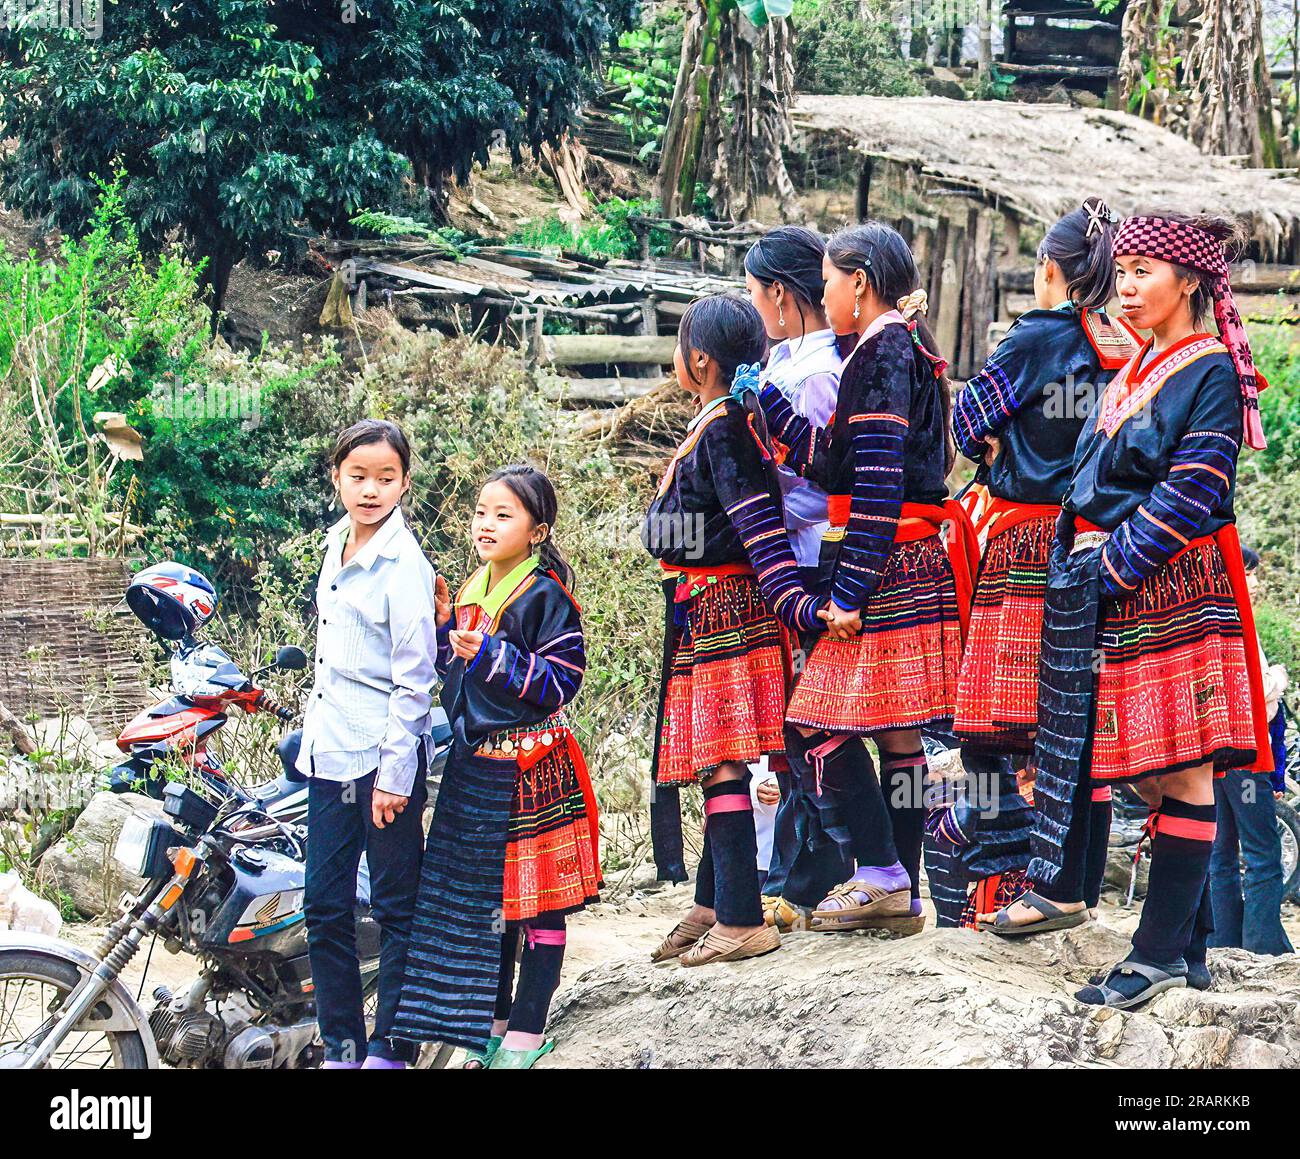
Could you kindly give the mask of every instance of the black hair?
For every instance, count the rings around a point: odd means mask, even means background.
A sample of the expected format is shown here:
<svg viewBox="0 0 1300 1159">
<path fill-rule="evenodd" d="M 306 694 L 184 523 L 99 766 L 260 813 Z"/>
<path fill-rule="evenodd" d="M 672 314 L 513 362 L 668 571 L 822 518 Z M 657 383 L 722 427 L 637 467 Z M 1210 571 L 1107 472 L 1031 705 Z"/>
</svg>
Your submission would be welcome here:
<svg viewBox="0 0 1300 1159">
<path fill-rule="evenodd" d="M 697 350 L 713 358 L 718 365 L 723 380 L 729 387 L 739 366 L 762 362 L 766 356 L 768 345 L 766 330 L 758 311 L 748 299 L 734 294 L 720 294 L 694 300 L 687 308 L 680 322 L 678 340 L 688 374 L 693 382 L 699 384 L 690 361 L 690 351 Z M 764 416 L 755 394 L 751 391 L 744 394 L 743 405 L 758 437 L 770 453 L 772 445 Z M 773 484 L 778 484 L 775 460 L 770 456 L 766 465 Z"/>
<path fill-rule="evenodd" d="M 378 419 L 363 419 L 346 428 L 337 438 L 331 457 L 332 466 L 338 470 L 351 452 L 361 446 L 385 442 L 398 454 L 404 476 L 410 472 L 411 451 L 407 437 L 399 426 L 391 421 Z"/>
<path fill-rule="evenodd" d="M 570 591 L 574 590 L 576 576 L 553 540 L 558 510 L 558 502 L 554 488 L 546 473 L 530 464 L 512 464 L 492 472 L 484 482 L 484 486 L 494 482 L 500 482 L 507 486 L 524 507 L 535 524 L 545 524 L 549 532 L 538 548 L 541 568 L 550 572 Z"/>
<path fill-rule="evenodd" d="M 826 252 L 833 265 L 849 275 L 861 269 L 874 295 L 890 308 L 920 287 L 921 281 L 913 254 L 901 234 L 883 222 L 873 220 L 842 228 L 828 238 Z M 955 462 L 956 452 L 951 435 L 951 387 L 946 374 L 938 376 L 943 413 L 946 470 L 950 471 Z M 941 356 L 933 334 L 925 318 L 918 313 L 913 319 L 918 339 L 932 355 Z"/>
<path fill-rule="evenodd" d="M 1247 238 L 1244 228 L 1237 220 L 1225 216 L 1205 214 L 1190 214 L 1173 210 L 1143 211 L 1136 216 L 1154 217 L 1201 230 L 1215 239 L 1225 251 L 1226 258 L 1230 262 L 1238 259 L 1244 250 Z M 1211 315 L 1213 309 L 1212 276 L 1194 268 L 1172 263 L 1179 276 L 1188 280 L 1196 280 L 1198 284 L 1189 301 L 1193 325 L 1199 330 L 1204 327 L 1207 316 Z"/>
<path fill-rule="evenodd" d="M 802 320 L 806 308 L 815 312 L 820 310 L 824 290 L 823 263 L 825 240 L 819 233 L 807 227 L 791 225 L 775 228 L 755 242 L 746 254 L 744 262 L 745 270 L 765 287 L 780 283 L 791 295 Z"/>
<path fill-rule="evenodd" d="M 679 325 L 678 341 L 683 353 L 688 375 L 695 384 L 699 382 L 690 361 L 690 351 L 697 350 L 709 356 L 717 363 L 724 382 L 729 384 L 739 366 L 763 361 L 767 351 L 768 339 L 761 317 L 750 301 L 734 294 L 719 294 L 694 300 L 686 309 Z"/>
<path fill-rule="evenodd" d="M 1082 309 L 1100 309 L 1109 301 L 1114 289 L 1114 264 L 1112 249 L 1115 230 L 1113 213 L 1101 198 L 1087 198 L 1081 207 L 1065 215 L 1050 228 L 1038 248 L 1038 260 L 1051 259 L 1060 268 L 1065 278 L 1067 295 Z"/>
<path fill-rule="evenodd" d="M 1241 545 L 1244 568 L 1245 572 L 1253 572 L 1259 567 L 1260 561 L 1260 557 L 1256 551 L 1245 544 Z"/>
</svg>

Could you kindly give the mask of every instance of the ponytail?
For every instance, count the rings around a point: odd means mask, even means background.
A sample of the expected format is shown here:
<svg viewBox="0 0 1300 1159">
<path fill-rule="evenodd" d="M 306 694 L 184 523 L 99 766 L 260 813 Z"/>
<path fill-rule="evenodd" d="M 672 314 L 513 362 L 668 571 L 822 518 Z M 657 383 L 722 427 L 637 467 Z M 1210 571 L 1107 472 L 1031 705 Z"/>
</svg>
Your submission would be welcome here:
<svg viewBox="0 0 1300 1159">
<path fill-rule="evenodd" d="M 1066 293 L 1082 309 L 1102 309 L 1112 296 L 1114 283 L 1112 247 L 1117 217 L 1101 198 L 1089 197 L 1079 208 L 1064 216 L 1049 229 L 1038 249 L 1038 261 L 1050 258 L 1061 270 L 1066 280 Z"/>
</svg>

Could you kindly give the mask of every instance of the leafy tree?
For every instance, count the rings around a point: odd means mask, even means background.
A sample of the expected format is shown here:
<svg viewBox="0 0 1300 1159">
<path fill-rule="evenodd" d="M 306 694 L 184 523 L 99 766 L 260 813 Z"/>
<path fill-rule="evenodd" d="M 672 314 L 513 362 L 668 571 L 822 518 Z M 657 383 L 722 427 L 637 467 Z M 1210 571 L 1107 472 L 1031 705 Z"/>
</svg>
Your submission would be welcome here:
<svg viewBox="0 0 1300 1159">
<path fill-rule="evenodd" d="M 215 308 L 220 306 L 232 266 L 249 251 L 273 246 L 296 228 L 341 229 L 360 210 L 394 208 L 401 179 L 410 176 L 436 194 L 446 175 L 463 174 L 499 138 L 516 151 L 564 136 L 590 89 L 600 50 L 632 18 L 635 0 L 163 0 L 84 0 L 103 8 L 100 36 L 28 22 L 0 41 L 0 136 L 18 142 L 0 161 L 0 199 L 51 224 L 78 233 L 91 214 L 95 191 L 92 175 L 127 172 L 126 207 L 147 249 L 180 235 L 196 258 L 203 258 Z"/>
</svg>

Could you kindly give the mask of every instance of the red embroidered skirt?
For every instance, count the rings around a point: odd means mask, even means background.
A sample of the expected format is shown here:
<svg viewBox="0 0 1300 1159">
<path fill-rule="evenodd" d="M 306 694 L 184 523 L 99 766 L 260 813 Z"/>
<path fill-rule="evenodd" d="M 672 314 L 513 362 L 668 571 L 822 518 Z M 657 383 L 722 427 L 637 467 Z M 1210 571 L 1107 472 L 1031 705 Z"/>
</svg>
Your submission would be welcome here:
<svg viewBox="0 0 1300 1159">
<path fill-rule="evenodd" d="M 953 716 L 961 651 L 961 628 L 956 584 L 946 551 L 938 534 L 895 545 L 880 585 L 862 613 L 862 632 L 850 640 L 836 640 L 824 635 L 817 640 L 798 681 L 786 716 L 793 725 L 861 736 L 887 730 L 919 728 Z"/>
<path fill-rule="evenodd" d="M 510 815 L 505 856 L 503 895 L 503 918 L 508 921 L 525 921 L 541 914 L 574 912 L 599 899 L 600 873 L 598 861 L 598 821 L 594 798 L 580 750 L 571 736 L 567 743 L 559 742 L 529 768 L 519 768 Z"/>
<path fill-rule="evenodd" d="M 784 753 L 783 725 L 787 676 L 786 648 L 780 622 L 767 610 L 753 574 L 728 574 L 697 585 L 697 592 L 683 603 L 685 623 L 671 661 L 662 726 L 657 782 L 663 784 L 692 783 L 725 761 L 757 762 L 763 755 Z"/>
<path fill-rule="evenodd" d="M 961 740 L 1019 752 L 1032 751 L 1032 734 L 1037 726 L 1039 663 L 1048 565 L 1055 532 L 1055 515 L 1025 519 L 989 537 L 975 590 L 970 626 L 960 670 L 953 730 Z"/>
<path fill-rule="evenodd" d="M 1255 759 L 1256 745 L 1245 637 L 1242 621 L 1222 555 L 1214 542 L 1196 541 L 1120 603 L 1106 601 L 1099 639 L 1100 658 L 1091 776 L 1096 781 L 1130 781 L 1213 762 L 1216 771 L 1250 764 Z"/>
</svg>

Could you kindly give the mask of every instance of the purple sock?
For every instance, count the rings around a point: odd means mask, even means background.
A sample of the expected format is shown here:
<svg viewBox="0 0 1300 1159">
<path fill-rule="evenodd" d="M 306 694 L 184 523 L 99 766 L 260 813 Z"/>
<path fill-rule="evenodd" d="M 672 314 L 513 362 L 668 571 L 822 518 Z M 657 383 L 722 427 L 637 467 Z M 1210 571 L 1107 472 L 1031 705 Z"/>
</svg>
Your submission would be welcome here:
<svg viewBox="0 0 1300 1159">
<path fill-rule="evenodd" d="M 362 1063 L 358 1061 L 325 1060 L 321 1065 L 319 1069 L 328 1070 L 343 1070 L 362 1069 Z"/>
<path fill-rule="evenodd" d="M 889 866 L 863 866 L 858 868 L 851 879 L 856 882 L 870 883 L 891 893 L 910 890 L 911 882 L 908 873 L 901 863 L 897 861 Z"/>
<path fill-rule="evenodd" d="M 388 1059 L 375 1055 L 369 1055 L 360 1069 L 407 1069 L 407 1063 L 400 1060 Z"/>
</svg>

